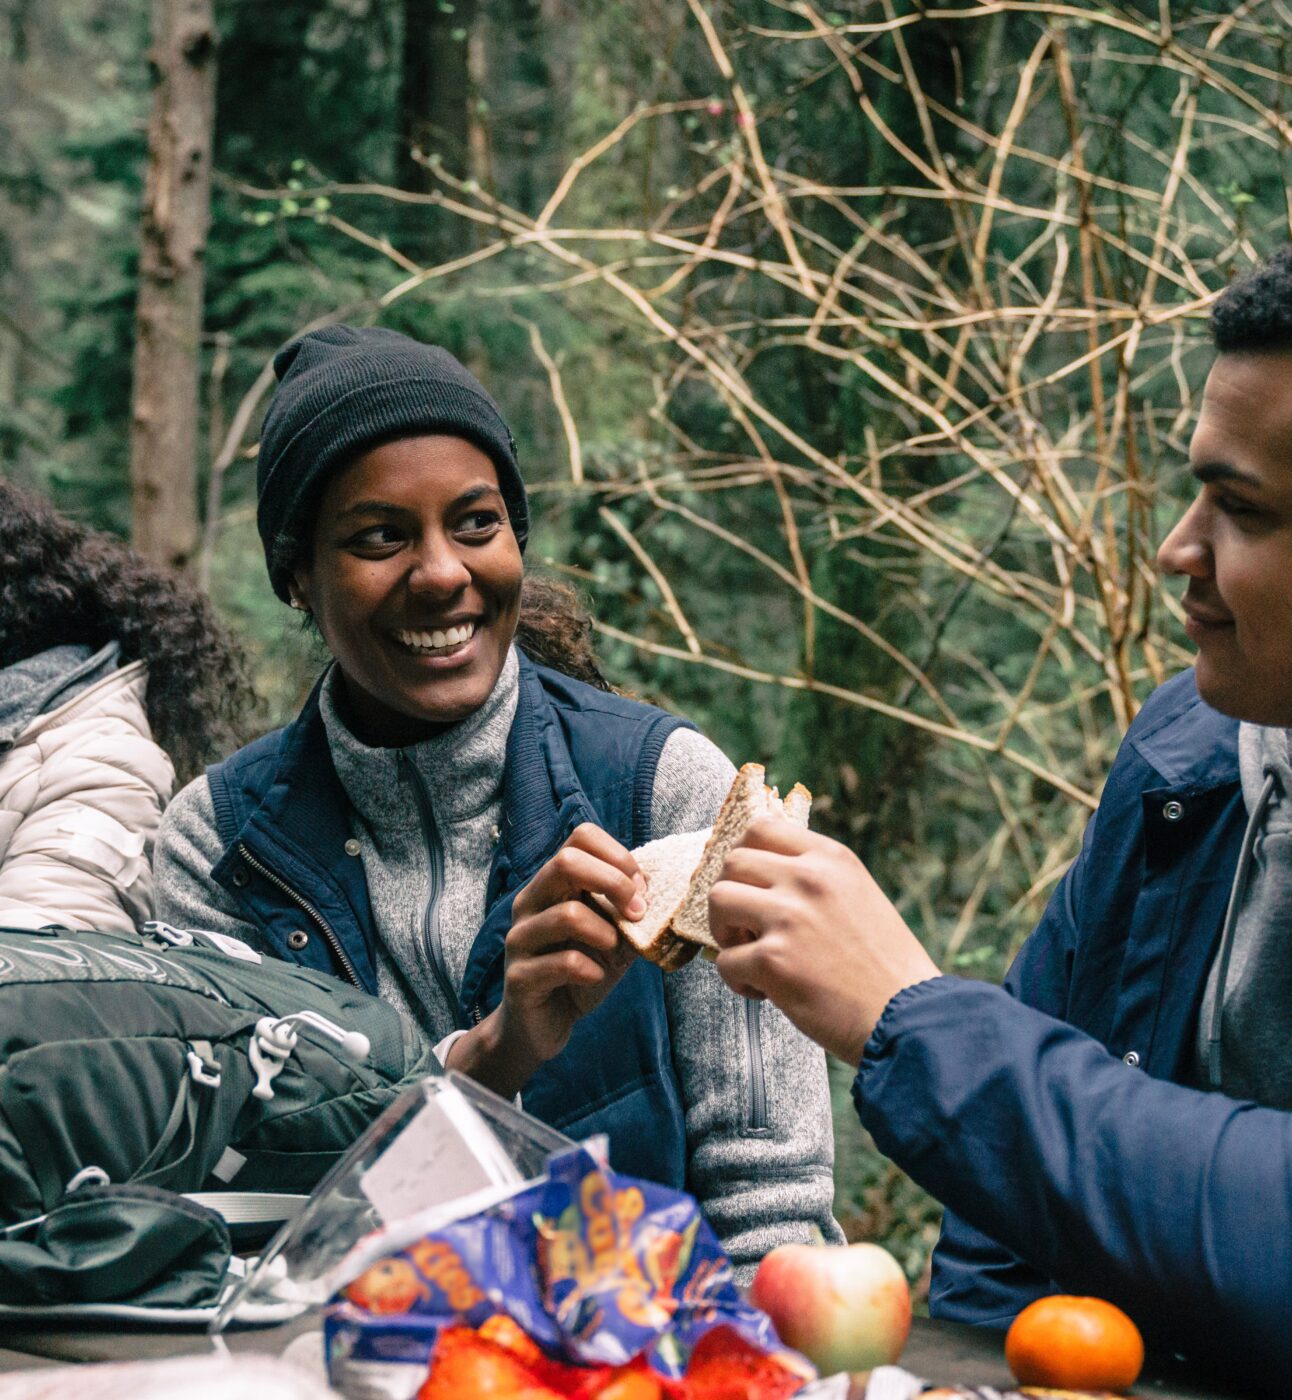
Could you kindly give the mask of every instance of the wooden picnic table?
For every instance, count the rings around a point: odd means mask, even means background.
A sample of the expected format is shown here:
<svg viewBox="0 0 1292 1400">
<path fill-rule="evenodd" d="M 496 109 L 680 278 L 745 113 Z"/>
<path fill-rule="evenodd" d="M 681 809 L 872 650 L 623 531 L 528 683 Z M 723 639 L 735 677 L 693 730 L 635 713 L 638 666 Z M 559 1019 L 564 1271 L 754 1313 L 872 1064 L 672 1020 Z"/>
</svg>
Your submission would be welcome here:
<svg viewBox="0 0 1292 1400">
<path fill-rule="evenodd" d="M 63 1326 L 17 1328 L 10 1325 L 0 1328 L 0 1373 L 59 1363 L 155 1359 L 206 1352 L 211 1345 L 205 1335 L 190 1331 L 164 1331 L 108 1326 L 73 1330 Z M 1006 1387 L 1013 1384 L 1003 1359 L 1002 1334 L 916 1317 L 901 1366 L 931 1382 Z M 1150 1366 L 1134 1393 L 1143 1400 L 1240 1400 L 1247 1392 L 1237 1389 L 1218 1389 Z M 280 1354 L 295 1337 L 320 1327 L 317 1313 L 278 1327 L 232 1329 L 224 1335 L 231 1352 Z"/>
</svg>

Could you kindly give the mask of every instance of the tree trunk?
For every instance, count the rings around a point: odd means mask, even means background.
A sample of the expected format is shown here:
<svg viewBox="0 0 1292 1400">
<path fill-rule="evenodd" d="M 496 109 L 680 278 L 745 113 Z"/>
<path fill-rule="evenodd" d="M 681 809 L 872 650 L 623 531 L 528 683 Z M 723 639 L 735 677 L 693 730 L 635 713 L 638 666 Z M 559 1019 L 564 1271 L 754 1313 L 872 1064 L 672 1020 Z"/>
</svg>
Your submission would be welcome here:
<svg viewBox="0 0 1292 1400">
<path fill-rule="evenodd" d="M 209 218 L 216 40 L 212 0 L 153 0 L 154 97 L 148 132 L 149 158 L 143 209 L 133 388 L 131 445 L 133 543 L 149 561 L 183 570 L 190 566 L 198 540 L 197 479 L 200 355 L 204 281 L 204 254 Z"/>
<path fill-rule="evenodd" d="M 402 187 L 423 192 L 437 187 L 434 176 L 412 153 L 439 158 L 447 172 L 461 179 L 477 174 L 471 167 L 471 112 L 470 40 L 475 22 L 476 0 L 402 0 L 404 28 L 400 102 L 398 169 Z M 462 251 L 467 234 L 455 217 L 438 210 L 417 209 L 411 214 L 405 237 L 412 253 L 434 262 Z"/>
<path fill-rule="evenodd" d="M 449 172 L 460 177 L 468 175 L 470 78 L 468 41 L 474 22 L 476 0 L 455 0 L 446 6 L 441 0 L 403 0 L 404 48 L 401 89 L 400 172 L 407 187 L 422 189 L 430 187 L 429 172 L 411 157 L 415 148 L 425 156 L 438 155 Z"/>
<path fill-rule="evenodd" d="M 488 186 L 502 201 L 532 216 L 540 211 L 574 152 L 565 149 L 572 140 L 572 97 L 575 79 L 579 14 L 571 0 L 496 0 L 482 13 L 479 28 L 485 31 L 491 64 L 488 88 L 488 144 L 491 163 Z"/>
</svg>

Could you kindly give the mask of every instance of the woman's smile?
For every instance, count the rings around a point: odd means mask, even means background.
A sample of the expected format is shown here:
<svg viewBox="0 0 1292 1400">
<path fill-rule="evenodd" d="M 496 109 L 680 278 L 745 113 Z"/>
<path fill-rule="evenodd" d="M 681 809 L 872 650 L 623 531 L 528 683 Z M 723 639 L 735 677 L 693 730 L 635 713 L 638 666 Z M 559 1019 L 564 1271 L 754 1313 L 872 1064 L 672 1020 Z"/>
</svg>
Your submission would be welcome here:
<svg viewBox="0 0 1292 1400">
<path fill-rule="evenodd" d="M 394 635 L 399 644 L 418 655 L 442 654 L 457 651 L 476 636 L 476 622 L 467 622 L 457 626 L 453 624 L 417 631 L 399 631 Z"/>
<path fill-rule="evenodd" d="M 463 623 L 413 629 L 402 629 L 392 633 L 398 645 L 411 656 L 440 662 L 447 661 L 459 662 L 470 656 L 470 645 L 477 633 L 477 624 L 474 619 Z"/>
</svg>

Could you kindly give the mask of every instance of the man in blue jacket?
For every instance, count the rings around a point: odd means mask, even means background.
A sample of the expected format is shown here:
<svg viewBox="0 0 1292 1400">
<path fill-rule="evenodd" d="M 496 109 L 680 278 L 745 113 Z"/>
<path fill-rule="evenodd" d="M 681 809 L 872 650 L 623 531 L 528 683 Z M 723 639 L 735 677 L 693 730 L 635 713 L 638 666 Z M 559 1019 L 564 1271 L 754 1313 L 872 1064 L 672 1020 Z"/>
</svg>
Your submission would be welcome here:
<svg viewBox="0 0 1292 1400">
<path fill-rule="evenodd" d="M 824 1047 L 857 1066 L 855 1107 L 882 1150 L 948 1206 L 929 1295 L 933 1315 L 1004 1327 L 1027 1301 L 1054 1291 L 1098 1294 L 1123 1306 L 1157 1345 L 1265 1380 L 1292 1369 L 1292 629 L 1292 248 L 1232 286 L 1216 303 L 1211 324 L 1217 351 L 1189 454 L 1198 494 L 1159 550 L 1159 567 L 1188 581 L 1182 602 L 1198 661 L 1151 696 L 1124 739 L 1081 851 L 1006 978 L 1005 989 L 943 976 L 857 858 L 839 844 L 780 823 L 759 823 L 730 858 L 710 900 L 719 970 L 734 989 L 771 999 Z"/>
</svg>

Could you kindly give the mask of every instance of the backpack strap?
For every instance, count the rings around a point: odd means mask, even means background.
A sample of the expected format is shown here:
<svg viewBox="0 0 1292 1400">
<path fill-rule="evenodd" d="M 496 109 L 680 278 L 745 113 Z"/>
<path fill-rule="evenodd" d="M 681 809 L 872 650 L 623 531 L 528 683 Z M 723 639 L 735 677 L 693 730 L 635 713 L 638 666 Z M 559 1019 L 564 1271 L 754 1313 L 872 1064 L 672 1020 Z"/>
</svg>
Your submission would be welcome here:
<svg viewBox="0 0 1292 1400">
<path fill-rule="evenodd" d="M 294 1218 L 310 1198 L 305 1194 L 285 1192 L 265 1192 L 211 1191 L 185 1193 L 185 1198 L 218 1213 L 230 1227 L 257 1225 L 278 1225 Z"/>
</svg>

